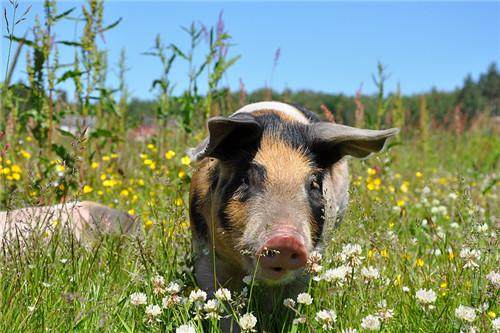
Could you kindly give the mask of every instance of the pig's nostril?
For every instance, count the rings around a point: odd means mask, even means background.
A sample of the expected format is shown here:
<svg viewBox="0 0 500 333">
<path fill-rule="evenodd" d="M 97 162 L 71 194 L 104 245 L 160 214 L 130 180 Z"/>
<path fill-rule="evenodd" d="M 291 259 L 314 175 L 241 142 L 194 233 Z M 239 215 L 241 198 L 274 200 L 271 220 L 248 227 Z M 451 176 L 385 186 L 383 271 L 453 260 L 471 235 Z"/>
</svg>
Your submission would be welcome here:
<svg viewBox="0 0 500 333">
<path fill-rule="evenodd" d="M 291 256 L 292 259 L 296 259 L 300 256 L 296 253 L 293 253 Z"/>
<path fill-rule="evenodd" d="M 284 269 L 281 267 L 273 267 L 272 269 L 277 272 L 280 272 Z"/>
</svg>

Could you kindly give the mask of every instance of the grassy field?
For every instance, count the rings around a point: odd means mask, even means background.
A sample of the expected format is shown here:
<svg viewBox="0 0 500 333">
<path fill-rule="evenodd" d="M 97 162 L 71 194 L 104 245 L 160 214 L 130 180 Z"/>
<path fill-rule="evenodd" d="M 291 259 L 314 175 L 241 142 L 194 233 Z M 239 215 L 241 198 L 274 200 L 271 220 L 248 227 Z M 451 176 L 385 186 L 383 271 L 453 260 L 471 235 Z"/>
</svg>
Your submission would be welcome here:
<svg viewBox="0 0 500 333">
<path fill-rule="evenodd" d="M 201 294 L 196 302 L 196 284 L 193 276 L 187 210 L 187 191 L 194 164 L 182 153 L 188 144 L 173 133 L 167 134 L 162 142 L 130 143 L 108 150 L 109 146 L 93 156 L 90 163 L 76 159 L 72 167 L 37 150 L 31 137 L 23 137 L 2 154 L 0 178 L 4 193 L 9 190 L 7 205 L 12 208 L 51 202 L 71 183 L 74 189 L 66 192 L 67 199 L 92 200 L 125 210 L 142 218 L 143 237 L 102 237 L 85 247 L 58 230 L 26 239 L 27 246 L 6 243 L 0 256 L 0 332 L 161 332 L 219 332 L 219 317 L 249 312 L 257 318 L 256 331 L 308 332 L 381 330 L 387 332 L 492 332 L 499 330 L 498 292 L 500 287 L 498 265 L 498 174 L 499 138 L 491 133 L 472 133 L 457 137 L 445 132 L 432 134 L 425 144 L 417 138 L 394 142 L 387 151 L 364 161 L 351 161 L 351 204 L 342 225 L 334 233 L 307 292 L 313 299 L 309 305 L 307 294 L 285 304 L 272 315 L 258 312 L 252 300 L 259 296 L 259 285 L 255 286 L 251 299 L 247 294 L 233 291 L 230 301 L 204 302 Z M 42 158 L 51 166 L 39 182 L 38 166 Z M 273 319 L 278 315 L 297 319 L 286 327 Z M 83 154 L 75 140 L 71 154 Z M 250 329 L 252 322 L 248 316 L 244 320 Z M 198 140 L 200 136 L 192 135 L 190 144 Z"/>
<path fill-rule="evenodd" d="M 40 14 L 35 19 L 29 3 L 9 0 L 4 7 L 6 67 L 0 71 L 0 211 L 79 200 L 90 200 L 120 209 L 138 217 L 140 235 L 101 235 L 89 243 L 79 243 L 56 223 L 46 232 L 25 234 L 2 243 L 0 254 L 0 332 L 219 332 L 222 317 L 230 317 L 239 322 L 243 331 L 270 332 L 500 332 L 500 309 L 497 301 L 500 289 L 498 167 L 500 148 L 499 131 L 490 128 L 498 111 L 498 75 L 495 64 L 475 82 L 470 77 L 459 90 L 405 95 L 400 90 L 389 92 L 383 87 L 390 75 L 380 61 L 373 77 L 377 94 L 331 95 L 309 91 L 278 93 L 272 90 L 272 78 L 280 56 L 280 48 L 276 51 L 269 86 L 248 95 L 241 79 L 239 92 L 225 85 L 226 73 L 241 57 L 232 53 L 234 42 L 224 26 L 222 10 L 215 25 L 204 25 L 196 19 L 184 28 L 186 41 L 181 42 L 150 36 L 152 45 L 143 55 L 158 65 L 156 80 L 139 84 L 152 88 L 148 101 L 135 100 L 127 81 L 127 70 L 142 63 L 128 64 L 125 48 L 118 59 L 108 59 L 106 40 L 109 30 L 120 29 L 121 18 L 105 15 L 104 1 L 88 0 L 71 8 L 61 2 L 45 0 Z M 402 127 L 401 137 L 391 141 L 387 150 L 364 161 L 351 160 L 351 202 L 342 225 L 327 238 L 323 256 L 313 256 L 309 268 L 313 275 L 308 290 L 268 313 L 259 309 L 257 299 L 266 297 L 261 286 L 252 283 L 242 291 L 218 291 L 216 302 L 198 289 L 194 278 L 187 201 L 191 175 L 196 166 L 183 152 L 203 140 L 205 123 L 210 116 L 232 114 L 241 104 L 274 99 L 303 104 L 330 120 L 366 128 Z M 79 126 L 79 135 L 63 131 L 61 125 L 71 117 L 94 126 Z M 132 139 L 141 126 L 152 123 L 156 133 L 141 143 Z M 58 33 L 62 23 L 75 25 L 74 36 L 67 40 Z M 179 82 L 172 81 L 171 69 L 180 66 L 190 70 Z M 105 81 L 112 74 L 118 77 L 115 83 Z M 24 68 L 17 64 L 20 57 L 26 58 Z"/>
</svg>

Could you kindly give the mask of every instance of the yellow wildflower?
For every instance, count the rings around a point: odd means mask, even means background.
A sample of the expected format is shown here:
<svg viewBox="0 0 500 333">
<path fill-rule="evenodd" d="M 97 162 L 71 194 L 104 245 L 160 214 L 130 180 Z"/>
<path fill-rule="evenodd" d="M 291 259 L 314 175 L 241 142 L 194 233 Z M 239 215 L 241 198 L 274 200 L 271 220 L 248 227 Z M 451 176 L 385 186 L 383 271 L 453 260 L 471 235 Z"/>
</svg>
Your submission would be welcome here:
<svg viewBox="0 0 500 333">
<path fill-rule="evenodd" d="M 165 153 L 165 158 L 168 160 L 172 159 L 176 154 L 174 151 L 170 150 Z"/>
<path fill-rule="evenodd" d="M 150 165 L 154 162 L 150 159 L 145 159 L 143 163 L 146 165 Z"/>
<path fill-rule="evenodd" d="M 144 186 L 144 184 L 145 184 L 143 179 L 139 179 L 137 182 L 140 186 Z"/>
<path fill-rule="evenodd" d="M 182 164 L 187 166 L 190 165 L 191 161 L 191 159 L 187 156 L 185 156 L 181 158 L 181 162 Z"/>
<path fill-rule="evenodd" d="M 103 194 L 103 191 L 101 190 L 100 190 L 96 193 L 100 196 L 104 195 Z"/>
<path fill-rule="evenodd" d="M 98 168 L 99 167 L 99 163 L 97 162 L 92 162 L 91 164 L 91 168 L 94 169 Z"/>
<path fill-rule="evenodd" d="M 415 174 L 415 175 L 417 178 L 421 178 L 423 175 L 424 174 L 419 171 L 418 170 Z"/>
<path fill-rule="evenodd" d="M 388 256 L 388 251 L 387 249 L 383 249 L 380 251 L 380 255 L 383 257 L 387 258 Z"/>
<path fill-rule="evenodd" d="M 398 200 L 397 201 L 397 206 L 402 207 L 405 205 L 405 201 L 401 199 L 400 199 Z"/>
<path fill-rule="evenodd" d="M 421 258 L 417 258 L 416 263 L 417 266 L 422 267 L 424 266 L 424 260 Z"/>
<path fill-rule="evenodd" d="M 120 196 L 123 197 L 127 197 L 129 195 L 129 191 L 127 189 L 123 189 L 120 193 Z"/>
<path fill-rule="evenodd" d="M 18 165 L 14 164 L 13 166 L 12 164 L 11 171 L 14 173 L 20 173 L 22 172 L 20 167 Z"/>
<path fill-rule="evenodd" d="M 154 224 L 152 220 L 148 219 L 144 222 L 144 226 L 146 229 L 150 229 L 153 225 Z"/>
<path fill-rule="evenodd" d="M 185 172 L 181 170 L 180 172 L 179 170 L 178 176 L 180 179 L 184 179 L 186 175 L 186 174 Z"/>
<path fill-rule="evenodd" d="M 398 274 L 396 277 L 395 281 L 394 282 L 395 285 L 397 286 L 402 285 L 402 278 L 401 274 Z"/>
<path fill-rule="evenodd" d="M 183 199 L 179 197 L 177 198 L 176 198 L 174 202 L 176 206 L 182 206 L 183 202 Z"/>
<path fill-rule="evenodd" d="M 87 185 L 86 184 L 83 188 L 83 193 L 85 194 L 89 193 L 93 191 L 93 188 L 91 186 Z"/>
<path fill-rule="evenodd" d="M 25 138 L 27 142 L 31 142 L 32 140 L 33 139 L 29 136 L 28 136 Z"/>
<path fill-rule="evenodd" d="M 30 159 L 31 158 L 31 154 L 25 150 L 21 150 L 20 152 L 22 156 L 26 159 Z"/>
<path fill-rule="evenodd" d="M 135 209 L 131 208 L 133 209 L 128 210 L 128 214 L 131 215 L 135 215 Z"/>
<path fill-rule="evenodd" d="M 102 160 L 105 161 L 109 161 L 110 159 L 110 157 L 106 155 L 102 157 Z"/>
<path fill-rule="evenodd" d="M 400 186 L 400 190 L 404 193 L 408 192 L 409 186 L 408 188 L 409 182 L 405 181 L 404 181 L 402 185 Z"/>
<path fill-rule="evenodd" d="M 17 181 L 20 180 L 21 176 L 19 173 L 13 173 L 12 175 L 12 179 Z"/>
<path fill-rule="evenodd" d="M 492 319 L 496 318 L 496 313 L 493 311 L 488 311 L 488 313 L 487 313 L 490 318 Z"/>
<path fill-rule="evenodd" d="M 368 168 L 367 171 L 368 175 L 374 175 L 376 174 L 376 170 L 373 168 Z"/>
<path fill-rule="evenodd" d="M 111 159 L 117 159 L 118 158 L 118 154 L 114 153 L 113 153 L 110 155 Z"/>
<path fill-rule="evenodd" d="M 106 180 L 107 179 L 107 175 L 105 174 L 101 174 L 100 179 L 102 180 Z"/>
<path fill-rule="evenodd" d="M 154 150 L 155 146 L 154 145 L 150 143 L 150 144 L 147 145 L 147 148 L 151 150 Z"/>
<path fill-rule="evenodd" d="M 7 167 L 5 168 L 3 168 L 2 171 L 3 174 L 6 175 L 10 174 L 11 169 Z"/>
</svg>

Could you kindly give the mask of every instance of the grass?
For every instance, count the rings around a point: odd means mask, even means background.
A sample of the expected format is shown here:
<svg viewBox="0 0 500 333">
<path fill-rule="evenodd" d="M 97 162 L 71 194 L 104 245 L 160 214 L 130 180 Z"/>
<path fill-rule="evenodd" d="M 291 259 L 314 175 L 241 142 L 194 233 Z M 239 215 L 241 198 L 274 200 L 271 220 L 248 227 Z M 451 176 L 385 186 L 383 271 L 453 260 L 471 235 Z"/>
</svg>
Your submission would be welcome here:
<svg viewBox="0 0 500 333">
<path fill-rule="evenodd" d="M 416 139 L 406 139 L 383 153 L 366 160 L 351 162 L 351 198 L 350 207 L 340 228 L 332 233 L 320 264 L 324 268 L 316 275 L 322 277 L 326 270 L 346 264 L 339 254 L 347 243 L 359 244 L 363 252 L 353 255 L 362 261 L 343 281 L 311 281 L 308 292 L 313 298 L 312 305 L 294 304 L 291 309 L 283 306 L 272 314 L 260 312 L 251 301 L 249 311 L 257 317 L 257 331 L 308 332 L 327 332 L 329 320 L 317 321 L 316 316 L 319 310 L 334 310 L 337 320 L 330 322 L 332 331 L 353 328 L 363 331 L 360 323 L 369 315 L 376 315 L 384 332 L 457 332 L 475 327 L 482 332 L 493 332 L 493 320 L 498 313 L 498 288 L 485 277 L 492 271 L 498 270 L 498 172 L 499 140 L 494 134 L 470 133 L 458 138 L 445 132 L 432 135 L 426 143 Z M 67 199 L 92 200 L 125 210 L 142 217 L 143 233 L 139 236 L 103 236 L 88 246 L 82 246 L 62 231 L 26 238 L 26 246 L 15 242 L 4 245 L 0 258 L 0 332 L 150 332 L 175 331 L 180 325 L 190 323 L 199 332 L 219 332 L 219 320 L 205 318 L 206 310 L 186 300 L 196 285 L 192 272 L 190 235 L 186 203 L 190 176 L 194 166 L 182 155 L 187 144 L 171 133 L 165 137 L 161 149 L 155 142 L 135 143 L 104 149 L 92 157 L 92 162 L 79 162 L 72 168 L 36 149 L 30 138 L 24 138 L 5 152 L 1 162 L 2 191 L 8 191 L 8 206 L 12 208 L 32 204 L 52 202 L 61 190 L 61 184 L 76 183 L 75 189 L 67 193 Z M 180 302 L 162 310 L 159 316 L 145 315 L 146 305 L 132 305 L 130 295 L 138 291 L 147 295 L 147 303 L 162 306 L 162 300 L 168 293 L 163 289 L 171 282 L 178 282 L 183 288 L 178 294 Z M 233 290 L 232 301 L 220 305 L 219 314 L 237 316 L 238 309 L 246 309 L 249 301 Z M 476 315 L 472 323 L 461 319 L 454 313 L 459 305 L 473 306 Z M 420 289 L 432 289 L 437 295 L 435 302 L 425 305 L 418 301 L 415 293 Z M 53 166 L 43 180 L 38 182 L 37 165 L 45 158 Z M 468 268 L 464 248 L 480 250 L 480 257 L 474 260 L 478 267 Z M 362 268 L 374 267 L 380 275 L 372 280 L 364 279 Z M 301 320 L 285 325 L 280 319 L 286 316 Z M 255 285 L 251 297 L 259 297 L 260 286 Z M 191 144 L 201 137 L 193 136 Z M 392 318 L 382 319 L 392 312 Z"/>
</svg>

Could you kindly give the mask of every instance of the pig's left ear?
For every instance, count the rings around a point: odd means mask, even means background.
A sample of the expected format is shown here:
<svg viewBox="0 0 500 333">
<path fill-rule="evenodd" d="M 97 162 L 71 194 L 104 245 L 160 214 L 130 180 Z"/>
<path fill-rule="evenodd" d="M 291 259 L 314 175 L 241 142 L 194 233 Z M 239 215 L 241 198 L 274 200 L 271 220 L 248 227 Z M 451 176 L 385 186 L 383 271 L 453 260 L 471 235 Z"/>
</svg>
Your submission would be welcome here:
<svg viewBox="0 0 500 333">
<path fill-rule="evenodd" d="M 208 120 L 208 127 L 209 135 L 197 147 L 190 150 L 189 153 L 193 159 L 198 161 L 206 157 L 213 157 L 224 160 L 231 159 L 240 150 L 244 150 L 250 144 L 257 141 L 260 137 L 262 133 L 262 126 L 257 122 L 253 116 L 247 113 L 238 113 L 228 117 L 213 117 Z"/>
<path fill-rule="evenodd" d="M 366 157 L 370 154 L 382 150 L 387 139 L 398 133 L 400 129 L 394 128 L 383 130 L 379 130 L 361 129 L 332 123 L 321 122 L 312 124 L 313 145 L 312 146 L 313 151 L 319 156 L 322 162 L 327 165 L 332 164 L 339 160 L 346 155 L 362 158 Z"/>
</svg>

